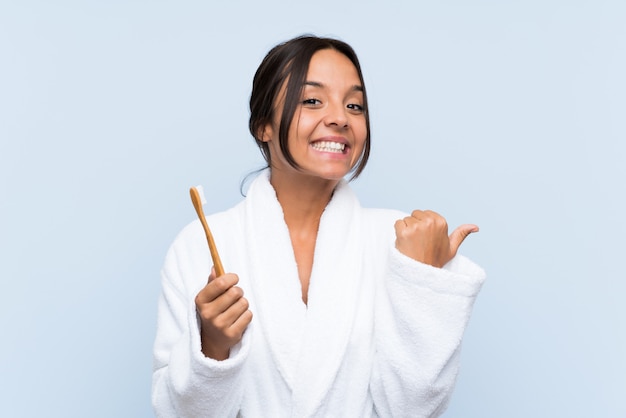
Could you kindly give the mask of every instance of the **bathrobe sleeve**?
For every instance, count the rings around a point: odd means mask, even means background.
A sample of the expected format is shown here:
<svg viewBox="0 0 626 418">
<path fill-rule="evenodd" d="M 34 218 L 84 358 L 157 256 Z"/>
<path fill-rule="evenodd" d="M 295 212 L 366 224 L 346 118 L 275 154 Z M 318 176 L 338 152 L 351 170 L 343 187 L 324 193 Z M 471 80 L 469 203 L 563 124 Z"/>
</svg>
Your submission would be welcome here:
<svg viewBox="0 0 626 418">
<path fill-rule="evenodd" d="M 484 271 L 468 259 L 458 255 L 441 269 L 417 262 L 393 248 L 389 254 L 388 271 L 377 292 L 375 312 L 375 358 L 370 386 L 377 414 L 382 417 L 436 417 L 443 413 L 447 406 L 454 387 L 459 367 L 459 356 L 462 337 L 470 316 L 473 303 L 485 277 Z"/>
<path fill-rule="evenodd" d="M 199 323 L 194 301 L 197 293 L 206 282 L 205 265 L 199 266 L 197 260 L 203 259 L 202 255 L 194 254 L 194 249 L 179 236 L 168 253 L 162 272 L 162 293 L 159 300 L 157 335 L 155 339 L 152 392 L 152 402 L 157 417 L 235 417 L 239 409 L 243 393 L 242 374 L 250 343 L 246 332 L 241 343 L 232 349 L 230 358 L 224 361 L 218 361 L 204 357 L 201 351 Z"/>
</svg>

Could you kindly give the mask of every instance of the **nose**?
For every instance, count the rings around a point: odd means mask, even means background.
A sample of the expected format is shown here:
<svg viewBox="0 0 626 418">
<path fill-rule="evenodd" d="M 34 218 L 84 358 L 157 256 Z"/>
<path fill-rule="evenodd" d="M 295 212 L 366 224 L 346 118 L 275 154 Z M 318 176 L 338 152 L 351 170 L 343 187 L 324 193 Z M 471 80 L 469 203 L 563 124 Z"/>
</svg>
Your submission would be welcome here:
<svg viewBox="0 0 626 418">
<path fill-rule="evenodd" d="M 335 126 L 340 128 L 344 128 L 348 127 L 348 123 L 347 110 L 343 103 L 330 103 L 328 106 L 326 115 L 325 116 L 325 124 L 328 126 Z"/>
</svg>

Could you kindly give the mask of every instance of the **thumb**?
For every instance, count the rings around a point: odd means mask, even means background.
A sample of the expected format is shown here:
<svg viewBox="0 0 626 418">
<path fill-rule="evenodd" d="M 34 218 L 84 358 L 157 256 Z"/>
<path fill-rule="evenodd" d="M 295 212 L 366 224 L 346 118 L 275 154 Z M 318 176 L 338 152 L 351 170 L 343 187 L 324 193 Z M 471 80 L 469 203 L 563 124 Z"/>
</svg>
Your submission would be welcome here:
<svg viewBox="0 0 626 418">
<path fill-rule="evenodd" d="M 214 265 L 211 269 L 211 272 L 208 279 L 208 283 L 209 283 L 216 278 L 216 273 Z"/>
<path fill-rule="evenodd" d="M 450 246 L 451 251 L 454 256 L 458 249 L 467 236 L 471 234 L 479 231 L 479 226 L 472 224 L 464 224 L 455 229 L 449 236 Z"/>
</svg>

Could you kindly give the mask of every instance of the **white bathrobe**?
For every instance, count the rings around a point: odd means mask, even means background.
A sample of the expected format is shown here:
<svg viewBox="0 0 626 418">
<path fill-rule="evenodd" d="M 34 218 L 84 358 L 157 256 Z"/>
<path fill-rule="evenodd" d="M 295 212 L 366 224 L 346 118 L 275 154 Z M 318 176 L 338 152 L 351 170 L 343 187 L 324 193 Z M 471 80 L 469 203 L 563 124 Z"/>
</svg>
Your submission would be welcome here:
<svg viewBox="0 0 626 418">
<path fill-rule="evenodd" d="M 228 360 L 218 361 L 203 357 L 194 298 L 206 283 L 212 265 L 205 237 L 199 221 L 191 223 L 178 236 L 168 252 L 162 272 L 162 294 L 159 301 L 157 334 L 155 344 L 152 401 L 158 417 L 431 417 L 440 415 L 446 408 L 457 377 L 461 340 L 476 296 L 485 277 L 482 269 L 459 254 L 441 269 L 414 261 L 395 250 L 394 222 L 407 215 L 396 211 L 362 208 L 346 182 L 339 184 L 320 221 L 308 296 L 308 306 L 303 303 L 295 258 L 281 208 L 265 170 L 252 184 L 246 199 L 232 209 L 207 217 L 226 271 L 236 273 L 254 316 L 240 343 L 232 349 Z"/>
</svg>

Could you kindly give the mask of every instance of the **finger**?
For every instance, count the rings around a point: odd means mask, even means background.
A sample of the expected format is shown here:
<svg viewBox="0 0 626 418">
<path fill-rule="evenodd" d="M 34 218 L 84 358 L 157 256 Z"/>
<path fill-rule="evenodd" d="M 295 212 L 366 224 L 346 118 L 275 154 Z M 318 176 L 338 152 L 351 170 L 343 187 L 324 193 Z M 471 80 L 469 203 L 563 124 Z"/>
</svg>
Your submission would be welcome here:
<svg viewBox="0 0 626 418">
<path fill-rule="evenodd" d="M 217 278 L 210 278 L 208 283 L 198 294 L 196 298 L 196 304 L 208 303 L 216 299 L 238 283 L 238 276 L 235 274 L 226 274 Z"/>
<path fill-rule="evenodd" d="M 209 274 L 208 283 L 209 283 L 216 278 L 216 275 L 215 268 L 216 267 L 212 266 L 210 276 Z"/>
<path fill-rule="evenodd" d="M 472 233 L 478 232 L 479 230 L 478 226 L 473 224 L 464 224 L 455 229 L 449 237 L 450 244 L 450 248 L 453 255 L 455 254 L 460 246 L 467 236 L 468 236 Z"/>
<path fill-rule="evenodd" d="M 243 332 L 246 328 L 251 322 L 253 318 L 253 314 L 250 310 L 246 310 L 237 320 L 233 325 L 233 327 L 237 327 L 241 329 L 242 329 Z"/>
<path fill-rule="evenodd" d="M 240 336 L 244 332 L 248 325 L 251 323 L 253 316 L 252 312 L 249 310 L 247 310 L 242 313 L 232 325 L 230 330 L 237 332 Z"/>
<path fill-rule="evenodd" d="M 423 219 L 425 215 L 425 212 L 421 210 L 413 210 L 410 217 L 414 218 L 418 220 Z"/>
<path fill-rule="evenodd" d="M 233 306 L 237 304 L 243 297 L 243 290 L 237 286 L 233 286 L 224 293 L 215 299 L 210 303 L 212 311 L 216 313 L 216 315 L 221 315 L 228 311 Z"/>
<path fill-rule="evenodd" d="M 422 212 L 425 217 L 443 218 L 440 214 L 434 211 L 430 210 L 426 210 Z"/>
<path fill-rule="evenodd" d="M 397 237 L 401 237 L 409 233 L 409 227 L 417 223 L 418 221 L 414 218 L 410 216 L 402 219 L 397 220 L 394 225 L 395 232 Z"/>
<path fill-rule="evenodd" d="M 227 327 L 231 327 L 249 308 L 249 304 L 246 298 L 241 297 L 228 307 L 217 319 L 223 326 Z"/>
<path fill-rule="evenodd" d="M 243 296 L 243 291 L 237 287 L 233 287 L 226 292 L 215 299 L 206 303 L 199 303 L 196 301 L 197 310 L 203 322 L 208 321 L 218 328 L 225 328 L 231 325 L 231 324 L 236 318 L 229 318 L 229 316 L 224 317 L 224 314 L 230 310 L 232 306 L 237 304 L 237 303 Z"/>
</svg>

